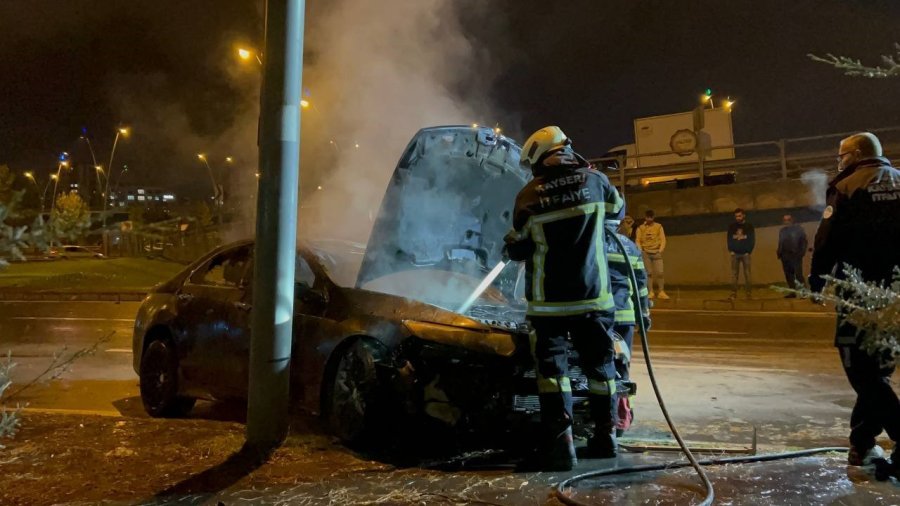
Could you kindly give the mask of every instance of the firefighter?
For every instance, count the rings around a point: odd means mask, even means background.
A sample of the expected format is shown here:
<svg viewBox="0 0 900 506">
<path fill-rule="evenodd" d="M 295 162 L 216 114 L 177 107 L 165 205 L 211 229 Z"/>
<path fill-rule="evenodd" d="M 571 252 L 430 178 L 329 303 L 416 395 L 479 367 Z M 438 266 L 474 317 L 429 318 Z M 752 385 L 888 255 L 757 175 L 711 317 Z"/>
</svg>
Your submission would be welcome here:
<svg viewBox="0 0 900 506">
<path fill-rule="evenodd" d="M 616 234 L 625 248 L 625 252 L 621 251 L 614 239 L 610 238 L 606 240 L 606 247 L 611 286 L 616 309 L 614 331 L 621 339 L 624 345 L 622 352 L 616 354 L 615 364 L 618 378 L 630 383 L 630 365 L 636 321 L 633 298 L 635 288 L 629 275 L 628 264 L 630 264 L 637 280 L 637 288 L 640 301 L 640 313 L 646 329 L 650 328 L 648 279 L 641 250 L 626 236 L 616 231 L 620 224 L 614 220 L 608 220 L 606 225 L 607 234 Z M 633 409 L 627 392 L 617 392 L 617 432 L 621 433 L 629 428 L 633 420 Z"/>
<path fill-rule="evenodd" d="M 900 263 L 900 173 L 883 155 L 880 141 L 872 133 L 859 133 L 842 140 L 837 158 L 839 173 L 829 184 L 826 194 L 826 205 L 815 239 L 809 283 L 813 293 L 821 292 L 825 284 L 824 275 L 835 273 L 835 277 L 844 278 L 844 264 L 859 270 L 866 282 L 891 283 L 893 269 Z M 847 315 L 838 313 L 835 342 L 848 379 L 858 397 L 851 415 L 850 449 L 848 459 L 850 465 L 867 465 L 884 454 L 875 439 L 884 429 L 894 442 L 892 461 L 894 475 L 900 475 L 900 402 L 889 381 L 894 369 L 880 367 L 879 357 L 871 355 L 859 347 L 865 336 L 846 319 Z"/>
<path fill-rule="evenodd" d="M 519 469 L 564 471 L 572 468 L 576 462 L 572 431 L 572 392 L 568 374 L 567 341 L 570 337 L 581 358 L 581 365 L 589 382 L 591 415 L 595 423 L 595 434 L 587 443 L 592 454 L 607 458 L 616 456 L 615 426 L 615 374 L 613 341 L 610 335 L 614 322 L 615 306 L 610 286 L 603 229 L 606 219 L 621 219 L 625 203 L 607 178 L 572 149 L 571 142 L 558 126 L 539 129 L 525 143 L 521 154 L 523 164 L 530 166 L 534 177 L 517 195 L 512 230 L 506 237 L 506 253 L 511 260 L 526 261 L 526 283 L 527 313 L 532 332 L 532 350 L 536 364 L 543 436 L 536 450 Z"/>
</svg>

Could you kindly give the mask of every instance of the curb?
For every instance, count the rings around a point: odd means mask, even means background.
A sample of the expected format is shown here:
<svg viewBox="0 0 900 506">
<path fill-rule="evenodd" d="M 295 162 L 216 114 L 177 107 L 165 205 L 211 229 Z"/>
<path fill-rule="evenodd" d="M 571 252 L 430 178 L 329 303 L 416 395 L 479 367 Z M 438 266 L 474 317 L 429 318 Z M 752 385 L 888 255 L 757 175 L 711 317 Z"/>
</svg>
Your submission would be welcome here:
<svg viewBox="0 0 900 506">
<path fill-rule="evenodd" d="M 0 291 L 0 301 L 26 302 L 29 301 L 90 301 L 121 302 L 142 301 L 146 296 L 147 292 L 85 292 L 81 293 L 75 292 L 28 292 Z"/>
<path fill-rule="evenodd" d="M 790 300 L 776 299 L 755 299 L 746 300 L 734 299 L 686 299 L 663 301 L 656 299 L 652 308 L 657 309 L 713 310 L 725 310 L 771 312 L 781 311 L 786 312 L 813 312 L 825 314 L 830 314 L 834 312 L 834 307 L 814 304 L 805 299 Z"/>
</svg>

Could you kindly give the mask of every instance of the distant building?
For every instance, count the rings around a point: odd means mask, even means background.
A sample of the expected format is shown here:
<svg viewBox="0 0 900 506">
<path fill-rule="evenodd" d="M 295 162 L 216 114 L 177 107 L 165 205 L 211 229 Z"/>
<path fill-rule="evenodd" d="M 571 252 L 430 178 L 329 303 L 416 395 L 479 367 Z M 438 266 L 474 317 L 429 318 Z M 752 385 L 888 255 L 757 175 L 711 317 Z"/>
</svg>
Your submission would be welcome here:
<svg viewBox="0 0 900 506">
<path fill-rule="evenodd" d="M 117 208 L 115 207 L 124 208 L 135 203 L 144 203 L 148 205 L 160 203 L 172 203 L 176 200 L 176 196 L 172 191 L 157 187 L 134 185 L 136 186 L 124 187 L 110 192 L 109 203 L 110 207 Z"/>
</svg>

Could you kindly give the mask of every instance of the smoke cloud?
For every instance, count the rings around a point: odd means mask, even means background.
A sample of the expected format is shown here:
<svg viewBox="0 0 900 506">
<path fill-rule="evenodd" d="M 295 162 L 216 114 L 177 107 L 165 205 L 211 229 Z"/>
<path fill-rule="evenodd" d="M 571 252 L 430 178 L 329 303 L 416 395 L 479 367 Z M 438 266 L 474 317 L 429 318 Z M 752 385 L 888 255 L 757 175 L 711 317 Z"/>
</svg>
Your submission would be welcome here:
<svg viewBox="0 0 900 506">
<path fill-rule="evenodd" d="M 829 179 L 828 174 L 823 170 L 812 170 L 802 174 L 800 180 L 806 185 L 814 199 L 816 209 L 817 208 L 821 208 L 825 206 L 826 201 L 825 196 Z"/>
<path fill-rule="evenodd" d="M 488 103 L 486 90 L 494 73 L 484 55 L 465 34 L 460 24 L 461 4 L 446 0 L 419 2 L 392 0 L 373 2 L 342 0 L 328 3 L 326 10 L 311 15 L 306 39 L 310 57 L 305 70 L 304 83 L 313 107 L 303 111 L 303 149 L 312 148 L 304 159 L 302 184 L 301 235 L 329 237 L 361 242 L 366 241 L 391 174 L 407 143 L 420 128 L 437 125 L 481 123 L 498 121 Z M 466 4 L 467 16 L 479 7 Z"/>
</svg>

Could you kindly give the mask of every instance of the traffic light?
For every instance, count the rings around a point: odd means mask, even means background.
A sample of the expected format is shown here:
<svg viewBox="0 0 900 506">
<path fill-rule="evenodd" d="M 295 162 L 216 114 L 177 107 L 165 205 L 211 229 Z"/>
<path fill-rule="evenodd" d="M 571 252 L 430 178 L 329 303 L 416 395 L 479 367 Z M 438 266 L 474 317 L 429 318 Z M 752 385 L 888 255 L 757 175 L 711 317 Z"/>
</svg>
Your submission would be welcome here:
<svg viewBox="0 0 900 506">
<path fill-rule="evenodd" d="M 712 96 L 712 92 L 711 88 L 707 88 L 705 91 L 705 95 L 708 97 L 710 97 Z"/>
</svg>

